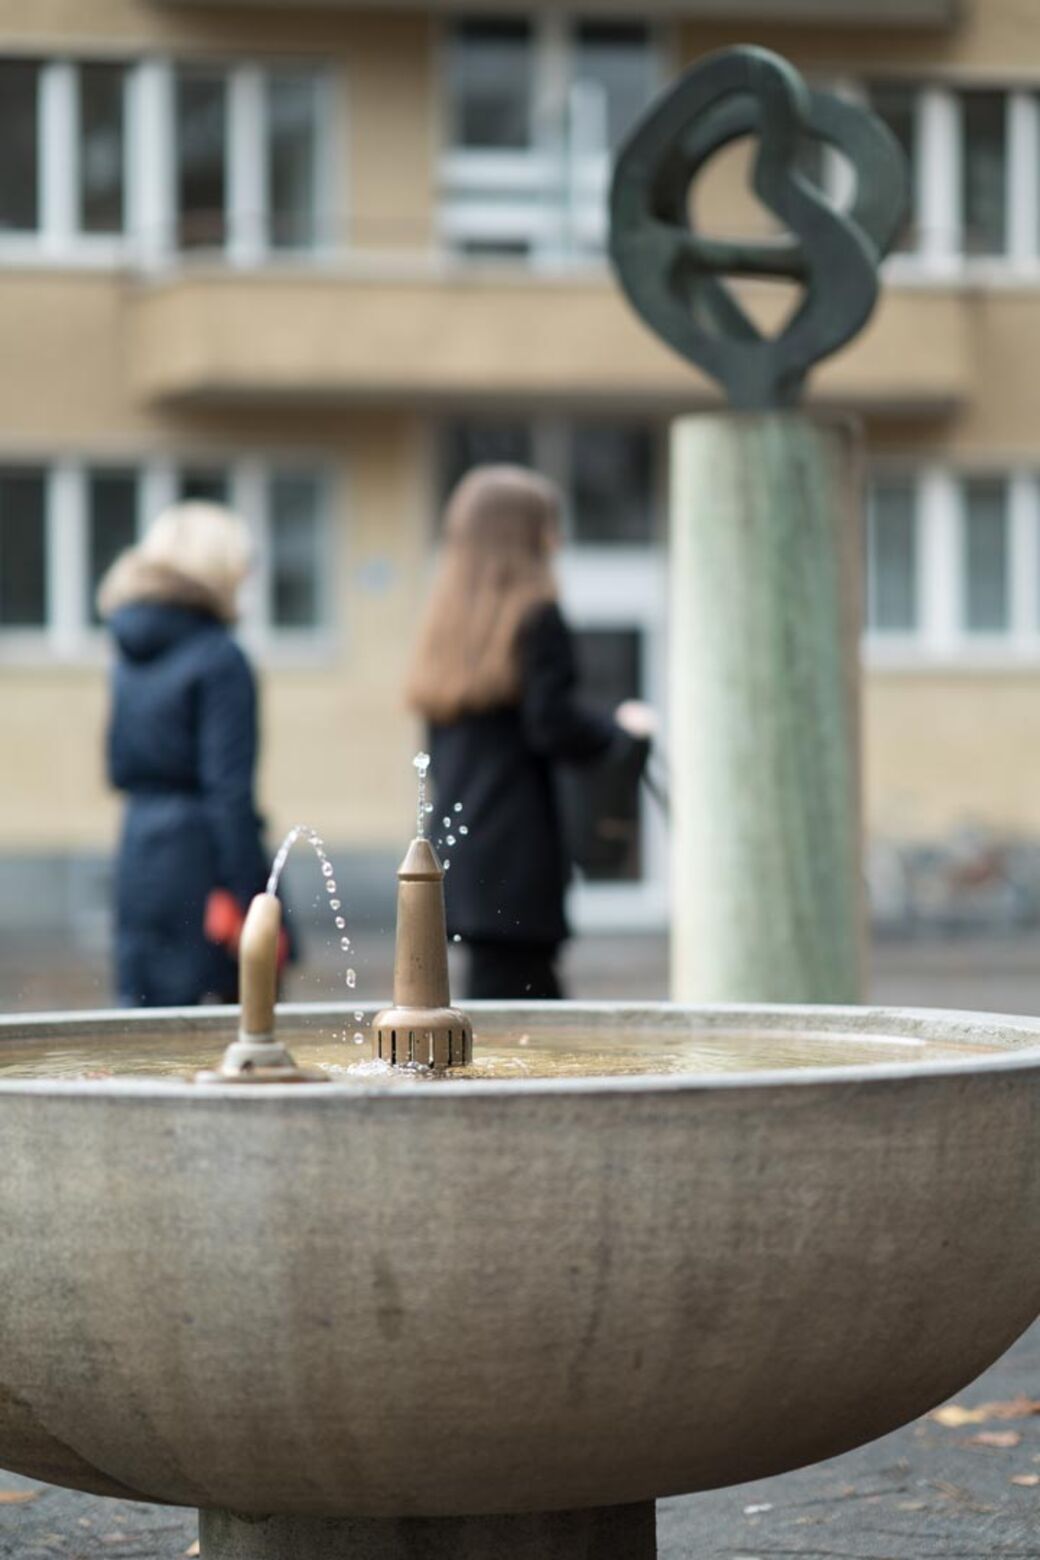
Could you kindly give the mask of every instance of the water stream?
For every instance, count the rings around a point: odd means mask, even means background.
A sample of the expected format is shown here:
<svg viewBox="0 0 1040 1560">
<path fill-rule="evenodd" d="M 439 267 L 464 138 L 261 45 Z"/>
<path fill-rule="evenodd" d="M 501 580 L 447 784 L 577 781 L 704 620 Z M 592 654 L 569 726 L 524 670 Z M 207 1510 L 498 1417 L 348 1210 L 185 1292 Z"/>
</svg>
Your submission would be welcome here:
<svg viewBox="0 0 1040 1560">
<path fill-rule="evenodd" d="M 352 940 L 349 933 L 334 869 L 322 837 L 309 825 L 300 824 L 293 827 L 285 837 L 274 859 L 266 888 L 268 894 L 277 895 L 281 877 L 289 855 L 295 844 L 302 839 L 311 845 L 317 857 L 329 908 L 335 927 L 340 949 L 348 960 L 345 976 L 345 984 L 352 993 L 357 987 L 357 971 L 349 961 L 352 948 Z M 366 1037 L 360 1029 L 353 1033 L 353 1043 L 359 1046 L 364 1044 Z M 354 1015 L 355 1022 L 360 1024 L 365 1016 L 359 1009 Z"/>
</svg>

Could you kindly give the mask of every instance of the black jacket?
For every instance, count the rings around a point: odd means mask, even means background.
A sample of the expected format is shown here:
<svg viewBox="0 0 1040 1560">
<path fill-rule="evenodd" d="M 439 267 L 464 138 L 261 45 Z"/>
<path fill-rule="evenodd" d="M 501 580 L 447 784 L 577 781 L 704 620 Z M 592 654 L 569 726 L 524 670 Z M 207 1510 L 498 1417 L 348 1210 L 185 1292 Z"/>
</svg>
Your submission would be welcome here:
<svg viewBox="0 0 1040 1560">
<path fill-rule="evenodd" d="M 121 1002 L 141 1006 L 193 1004 L 206 995 L 234 998 L 238 974 L 230 958 L 204 938 L 203 927 L 206 898 L 216 886 L 230 890 L 244 910 L 265 882 L 266 866 L 253 790 L 257 743 L 256 692 L 252 670 L 224 625 L 204 610 L 170 601 L 141 600 L 123 605 L 111 615 L 110 624 L 118 649 L 108 750 L 109 779 L 128 796 L 117 870 L 117 984 Z"/>
<path fill-rule="evenodd" d="M 555 773 L 559 761 L 588 762 L 605 753 L 620 731 L 611 716 L 580 701 L 577 695 L 577 675 L 571 635 L 557 607 L 537 608 L 520 634 L 521 695 L 519 703 L 430 728 L 430 749 L 437 804 L 435 836 L 447 833 L 440 820 L 447 816 L 457 843 L 443 851 L 452 861 L 445 883 L 449 931 L 467 940 L 558 943 L 568 936 L 564 902 L 571 866 L 563 834 Z M 457 824 L 470 831 L 460 836 Z"/>
</svg>

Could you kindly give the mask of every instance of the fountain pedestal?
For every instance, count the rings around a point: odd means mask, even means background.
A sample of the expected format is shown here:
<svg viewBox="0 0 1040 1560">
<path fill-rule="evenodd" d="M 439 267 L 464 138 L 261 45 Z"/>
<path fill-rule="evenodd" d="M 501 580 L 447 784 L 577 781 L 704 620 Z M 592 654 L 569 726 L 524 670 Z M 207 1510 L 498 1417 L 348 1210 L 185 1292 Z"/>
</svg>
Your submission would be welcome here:
<svg viewBox="0 0 1040 1560">
<path fill-rule="evenodd" d="M 859 753 L 860 459 L 855 429 L 841 419 L 778 412 L 702 414 L 677 421 L 672 432 L 671 687 L 673 854 L 673 998 L 678 1001 L 855 1003 L 862 1000 L 866 910 L 861 878 Z"/>
<path fill-rule="evenodd" d="M 655 1504 L 647 1503 L 560 1512 L 452 1518 L 340 1519 L 288 1516 L 250 1518 L 223 1511 L 200 1511 L 201 1560 L 656 1560 Z"/>
</svg>

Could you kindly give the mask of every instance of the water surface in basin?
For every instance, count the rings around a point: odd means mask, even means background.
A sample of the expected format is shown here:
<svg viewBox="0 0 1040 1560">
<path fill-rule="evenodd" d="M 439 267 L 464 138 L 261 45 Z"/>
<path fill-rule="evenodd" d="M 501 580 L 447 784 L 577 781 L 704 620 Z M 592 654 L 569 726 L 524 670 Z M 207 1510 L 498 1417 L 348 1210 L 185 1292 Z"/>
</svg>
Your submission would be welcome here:
<svg viewBox="0 0 1040 1560">
<path fill-rule="evenodd" d="M 854 1035 L 813 1031 L 689 1028 L 665 1024 L 612 1029 L 567 1027 L 559 1034 L 494 1029 L 483 1043 L 477 1034 L 473 1066 L 453 1070 L 450 1078 L 533 1078 L 740 1073 L 765 1070 L 941 1062 L 1001 1053 L 1005 1048 L 866 1033 Z M 0 1040 L 0 1078 L 187 1078 L 216 1064 L 229 1035 L 212 1032 L 135 1031 L 114 1036 L 66 1033 L 27 1040 L 19 1037 Z M 431 1074 L 422 1068 L 395 1069 L 368 1059 L 368 1045 L 355 1044 L 354 1033 L 280 1030 L 300 1065 L 326 1068 L 335 1083 L 347 1086 L 397 1085 Z"/>
</svg>

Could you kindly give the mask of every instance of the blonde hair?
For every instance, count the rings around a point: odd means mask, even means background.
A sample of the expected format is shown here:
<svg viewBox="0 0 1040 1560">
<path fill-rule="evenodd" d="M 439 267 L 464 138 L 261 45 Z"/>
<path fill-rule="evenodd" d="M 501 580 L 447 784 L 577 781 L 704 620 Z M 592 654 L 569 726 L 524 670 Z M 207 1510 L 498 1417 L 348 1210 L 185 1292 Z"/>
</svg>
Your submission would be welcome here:
<svg viewBox="0 0 1040 1560">
<path fill-rule="evenodd" d="M 153 520 L 141 541 L 118 558 L 99 588 L 98 599 L 101 615 L 105 618 L 131 600 L 172 600 L 203 608 L 227 623 L 237 618 L 237 595 L 251 565 L 253 548 L 248 526 L 236 513 L 217 503 L 192 499 L 166 508 Z"/>
<path fill-rule="evenodd" d="M 434 723 L 447 723 L 465 714 L 509 705 L 519 699 L 520 687 L 518 644 L 521 627 L 533 609 L 558 597 L 551 559 L 560 527 L 560 493 L 552 483 L 525 468 L 504 465 L 476 467 L 457 486 L 447 504 L 441 555 L 434 584 L 421 622 L 407 688 L 409 707 Z"/>
</svg>

